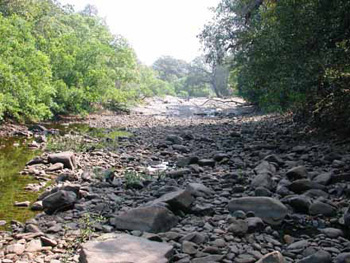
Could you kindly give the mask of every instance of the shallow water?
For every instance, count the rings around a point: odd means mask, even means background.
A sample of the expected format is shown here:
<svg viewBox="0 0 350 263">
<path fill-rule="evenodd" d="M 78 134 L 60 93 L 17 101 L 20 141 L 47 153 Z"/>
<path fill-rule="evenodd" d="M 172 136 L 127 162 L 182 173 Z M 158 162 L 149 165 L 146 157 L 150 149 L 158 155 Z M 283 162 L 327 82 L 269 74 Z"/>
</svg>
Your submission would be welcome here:
<svg viewBox="0 0 350 263">
<path fill-rule="evenodd" d="M 38 193 L 26 191 L 23 189 L 30 183 L 37 183 L 37 181 L 30 176 L 20 175 L 19 173 L 28 161 L 41 152 L 30 150 L 27 146 L 28 141 L 22 138 L 2 138 L 0 141 L 0 220 L 4 220 L 9 223 L 12 219 L 23 222 L 36 214 L 27 208 L 19 208 L 14 206 L 14 201 L 28 201 L 32 202 L 36 200 Z"/>
<path fill-rule="evenodd" d="M 15 201 L 29 201 L 32 203 L 36 200 L 40 193 L 38 192 L 26 191 L 24 188 L 29 184 L 35 183 L 37 184 L 40 182 L 28 175 L 20 175 L 19 172 L 23 170 L 27 162 L 36 156 L 40 155 L 41 151 L 38 150 L 34 151 L 29 149 L 27 145 L 30 141 L 30 140 L 22 138 L 13 137 L 9 138 L 1 138 L 0 141 L 0 221 L 4 220 L 8 224 L 5 226 L 0 226 L 0 230 L 8 229 L 9 223 L 13 220 L 24 222 L 29 219 L 34 217 L 36 213 L 27 208 L 21 208 L 14 206 Z M 123 137 L 129 137 L 131 134 L 125 131 L 121 131 L 116 129 L 90 128 L 88 124 L 55 124 L 45 125 L 46 128 L 51 129 L 56 129 L 61 136 L 70 133 L 75 133 L 83 135 L 87 135 L 94 138 L 108 138 L 116 143 L 114 144 L 108 141 L 108 145 L 114 145 L 116 148 L 118 144 L 118 138 Z M 62 150 L 70 150 L 63 148 L 71 146 L 69 145 L 61 145 Z M 55 150 L 59 150 L 60 145 L 54 145 L 52 148 L 59 147 Z M 106 145 L 100 143 L 100 147 L 106 147 Z M 73 145 L 78 143 L 73 141 Z M 49 145 L 51 139 L 49 137 Z"/>
</svg>

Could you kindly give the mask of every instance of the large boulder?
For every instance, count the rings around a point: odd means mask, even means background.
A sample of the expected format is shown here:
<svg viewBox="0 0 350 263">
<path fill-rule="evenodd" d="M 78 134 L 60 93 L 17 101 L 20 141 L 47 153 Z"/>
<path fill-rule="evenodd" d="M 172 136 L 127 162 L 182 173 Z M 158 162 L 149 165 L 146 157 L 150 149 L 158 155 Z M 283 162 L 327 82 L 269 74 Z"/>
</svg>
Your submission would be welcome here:
<svg viewBox="0 0 350 263">
<path fill-rule="evenodd" d="M 269 224 L 273 225 L 277 225 L 281 223 L 286 215 L 288 211 L 287 207 L 283 205 L 280 201 L 272 198 L 266 197 L 244 197 L 240 198 L 235 198 L 230 201 L 228 205 L 228 209 L 232 213 L 237 210 L 243 210 L 244 212 L 253 211 L 255 215 L 263 219 L 263 221 Z"/>
<path fill-rule="evenodd" d="M 60 190 L 58 191 L 53 193 L 45 197 L 42 201 L 42 205 L 44 210 L 49 214 L 53 214 L 55 211 L 60 210 L 65 210 L 73 207 L 74 204 L 77 200 L 77 194 L 71 191 Z"/>
<path fill-rule="evenodd" d="M 164 232 L 168 231 L 177 224 L 178 221 L 176 216 L 172 212 L 166 208 L 161 206 L 147 206 L 133 209 L 128 211 L 123 214 L 116 216 L 110 220 L 111 225 L 115 226 L 117 229 L 124 230 L 136 230 L 154 233 Z"/>
<path fill-rule="evenodd" d="M 74 155 L 74 153 L 70 152 L 63 152 L 59 153 L 51 154 L 48 156 L 48 162 L 52 164 L 58 163 L 62 163 L 64 166 L 64 168 L 67 168 L 72 170 L 76 167 L 76 163 Z"/>
<path fill-rule="evenodd" d="M 84 263 L 110 263 L 123 262 L 162 263 L 168 262 L 173 252 L 173 247 L 165 243 L 151 241 L 147 239 L 124 234 L 117 234 L 112 238 L 100 241 L 90 241 L 82 245 L 79 262 Z"/>
</svg>

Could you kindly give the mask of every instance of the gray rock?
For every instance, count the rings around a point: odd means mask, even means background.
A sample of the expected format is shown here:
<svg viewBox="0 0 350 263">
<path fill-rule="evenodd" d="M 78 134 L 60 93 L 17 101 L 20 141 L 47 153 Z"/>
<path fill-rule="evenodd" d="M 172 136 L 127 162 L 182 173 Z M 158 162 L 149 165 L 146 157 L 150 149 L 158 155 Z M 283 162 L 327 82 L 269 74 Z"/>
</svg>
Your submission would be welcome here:
<svg viewBox="0 0 350 263">
<path fill-rule="evenodd" d="M 60 152 L 62 153 L 50 154 L 48 157 L 48 162 L 52 164 L 59 163 L 63 163 L 65 168 L 67 168 L 73 170 L 76 166 L 75 157 L 73 152 Z"/>
<path fill-rule="evenodd" d="M 167 172 L 166 175 L 167 177 L 177 179 L 183 177 L 183 176 L 191 173 L 191 170 L 186 168 L 182 169 L 180 169 Z"/>
<path fill-rule="evenodd" d="M 232 213 L 237 210 L 241 210 L 245 212 L 252 211 L 256 214 L 255 215 L 263 219 L 266 223 L 274 225 L 280 224 L 284 218 L 287 214 L 288 210 L 280 201 L 269 197 L 243 197 L 241 198 L 236 198 L 231 200 L 228 205 L 228 210 Z"/>
<path fill-rule="evenodd" d="M 349 252 L 347 253 L 342 253 L 336 256 L 335 260 L 334 258 L 334 263 L 349 263 L 350 261 L 350 254 Z"/>
<path fill-rule="evenodd" d="M 344 225 L 348 227 L 350 227 L 350 207 L 348 207 L 345 212 L 343 217 L 344 221 Z"/>
<path fill-rule="evenodd" d="M 204 185 L 199 183 L 189 183 L 187 187 L 186 186 L 186 191 L 190 192 L 193 196 L 197 197 L 201 197 L 210 196 L 215 192 L 213 191 Z"/>
<path fill-rule="evenodd" d="M 259 260 L 255 263 L 284 263 L 286 262 L 282 254 L 278 251 L 276 251 L 269 253 L 264 256 Z"/>
<path fill-rule="evenodd" d="M 308 179 L 298 179 L 300 180 L 293 181 L 288 187 L 289 189 L 295 193 L 300 194 L 301 194 L 311 189 L 321 189 L 321 190 L 325 188 L 325 186 L 319 184 L 311 181 Z"/>
<path fill-rule="evenodd" d="M 265 157 L 264 160 L 266 160 L 266 161 L 278 164 L 279 166 L 283 166 L 285 163 L 279 156 L 275 155 L 269 155 Z"/>
<path fill-rule="evenodd" d="M 332 173 L 323 173 L 319 175 L 314 178 L 313 177 L 313 182 L 323 185 L 328 185 L 330 182 L 332 178 Z"/>
<path fill-rule="evenodd" d="M 200 166 L 204 166 L 215 167 L 215 160 L 213 159 L 200 159 L 198 162 L 198 163 Z"/>
<path fill-rule="evenodd" d="M 238 236 L 242 236 L 246 234 L 248 230 L 248 225 L 246 221 L 241 219 L 238 219 L 230 218 L 229 221 L 230 224 L 228 228 L 228 231 Z"/>
<path fill-rule="evenodd" d="M 272 196 L 272 192 L 264 187 L 257 187 L 254 192 L 255 194 L 255 196 L 263 196 L 268 197 Z"/>
<path fill-rule="evenodd" d="M 296 195 L 294 196 L 290 196 L 283 199 L 282 202 L 290 205 L 296 213 L 303 213 L 307 214 L 309 213 L 309 209 L 311 205 L 311 201 L 310 200 L 307 196 L 301 195 Z"/>
<path fill-rule="evenodd" d="M 82 263 L 105 263 L 128 262 L 132 262 L 155 263 L 155 262 L 164 263 L 168 262 L 173 252 L 173 247 L 167 244 L 158 242 L 150 241 L 146 239 L 129 235 L 118 234 L 113 238 L 101 241 L 90 241 L 82 245 L 79 261 Z"/>
<path fill-rule="evenodd" d="M 258 217 L 250 217 L 245 219 L 246 222 L 248 227 L 248 232 L 251 233 L 256 231 L 260 231 L 264 229 L 265 225 L 262 219 Z"/>
<path fill-rule="evenodd" d="M 312 215 L 316 215 L 321 214 L 327 216 L 334 216 L 336 213 L 336 208 L 326 203 L 320 202 L 321 201 L 317 201 L 311 205 L 309 209 L 309 213 Z"/>
<path fill-rule="evenodd" d="M 206 263 L 221 262 L 221 260 L 222 260 L 224 256 L 220 255 L 211 255 L 207 256 L 199 258 L 195 258 L 190 262 L 193 263 Z"/>
<path fill-rule="evenodd" d="M 341 229 L 333 228 L 323 228 L 325 229 L 320 229 L 320 232 L 331 238 L 337 238 L 341 236 L 344 236 L 344 234 L 342 230 Z"/>
<path fill-rule="evenodd" d="M 194 199 L 190 192 L 186 190 L 179 190 L 177 191 L 168 193 L 153 201 L 147 204 L 151 206 L 153 205 L 157 205 L 163 203 L 167 204 L 167 206 L 172 212 L 176 213 L 180 211 L 186 212 L 190 210 L 190 207 L 194 200 Z"/>
<path fill-rule="evenodd" d="M 308 173 L 305 167 L 303 166 L 296 166 L 298 167 L 291 168 L 291 169 L 287 171 L 286 175 L 289 180 L 294 180 L 303 179 L 308 177 Z"/>
<path fill-rule="evenodd" d="M 168 141 L 172 143 L 173 144 L 181 145 L 183 143 L 183 139 L 179 136 L 171 134 L 170 136 L 169 134 L 166 138 L 166 141 Z"/>
<path fill-rule="evenodd" d="M 292 250 L 305 249 L 309 244 L 310 243 L 306 240 L 302 240 L 295 242 L 291 244 L 287 247 L 288 250 Z"/>
<path fill-rule="evenodd" d="M 57 170 L 62 170 L 64 168 L 64 164 L 59 162 L 58 162 L 54 164 L 53 164 L 49 167 L 45 170 L 47 171 L 50 172 L 59 171 Z"/>
<path fill-rule="evenodd" d="M 331 255 L 327 252 L 323 250 L 321 250 L 317 252 L 316 253 L 311 255 L 304 258 L 297 262 L 300 263 L 331 263 L 332 261 Z"/>
<path fill-rule="evenodd" d="M 77 194 L 71 191 L 60 190 L 58 191 L 53 193 L 45 197 L 42 201 L 43 209 L 44 209 L 46 213 L 51 214 L 58 210 L 63 210 L 71 208 L 77 200 Z"/>
<path fill-rule="evenodd" d="M 255 188 L 259 187 L 263 187 L 269 190 L 273 190 L 275 188 L 275 184 L 271 177 L 272 176 L 268 173 L 261 173 L 256 176 L 251 183 L 251 188 L 255 189 Z"/>
<path fill-rule="evenodd" d="M 192 255 L 197 253 L 197 248 L 198 248 L 196 244 L 192 242 L 188 241 L 184 240 L 186 241 L 183 241 L 182 246 L 182 252 L 186 254 Z"/>
<path fill-rule="evenodd" d="M 168 231 L 177 224 L 178 221 L 177 218 L 171 211 L 164 207 L 148 206 L 150 207 L 141 207 L 133 209 L 128 211 L 123 214 L 116 216 L 110 220 L 111 225 L 115 226 L 117 229 L 124 230 L 138 230 L 153 233 L 165 232 Z"/>
<path fill-rule="evenodd" d="M 195 233 L 190 233 L 180 239 L 179 242 L 188 241 L 190 241 L 198 245 L 202 244 L 203 243 L 207 240 L 207 236 L 204 235 L 204 234 L 197 232 L 193 232 Z"/>
</svg>

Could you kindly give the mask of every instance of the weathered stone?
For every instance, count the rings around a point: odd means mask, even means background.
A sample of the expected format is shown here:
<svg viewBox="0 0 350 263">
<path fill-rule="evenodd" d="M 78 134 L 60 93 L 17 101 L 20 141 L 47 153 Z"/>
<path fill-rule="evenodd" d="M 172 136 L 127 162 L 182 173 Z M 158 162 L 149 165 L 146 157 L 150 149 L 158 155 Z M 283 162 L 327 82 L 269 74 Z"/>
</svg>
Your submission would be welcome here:
<svg viewBox="0 0 350 263">
<path fill-rule="evenodd" d="M 321 214 L 327 216 L 334 216 L 336 213 L 336 208 L 326 203 L 320 202 L 321 201 L 317 201 L 311 205 L 309 209 L 309 211 L 311 215 L 316 215 Z"/>
<path fill-rule="evenodd" d="M 194 200 L 194 199 L 190 192 L 186 190 L 179 190 L 177 191 L 168 193 L 153 201 L 148 204 L 151 205 L 157 205 L 161 203 L 163 203 L 167 204 L 167 206 L 172 212 L 176 213 L 180 210 L 185 212 L 189 211 L 190 207 Z"/>
<path fill-rule="evenodd" d="M 213 159 L 200 159 L 198 162 L 198 163 L 200 166 L 204 166 L 215 167 L 215 160 Z"/>
<path fill-rule="evenodd" d="M 342 230 L 341 229 L 333 228 L 323 228 L 325 229 L 320 229 L 320 232 L 331 238 L 338 238 L 340 236 L 344 236 L 344 234 Z"/>
<path fill-rule="evenodd" d="M 268 254 L 267 254 L 262 258 L 255 263 L 284 263 L 286 262 L 282 254 L 278 251 L 275 251 Z"/>
<path fill-rule="evenodd" d="M 146 207 L 141 207 L 133 209 L 128 211 L 123 214 L 116 216 L 110 220 L 111 225 L 115 226 L 117 229 L 126 230 L 138 230 L 153 233 L 165 232 L 168 231 L 177 224 L 177 218 L 171 211 L 164 207 L 158 206 L 150 206 Z"/>
<path fill-rule="evenodd" d="M 6 249 L 6 253 L 11 254 L 9 253 L 14 253 L 18 255 L 24 254 L 23 253 L 25 249 L 25 246 L 23 244 L 15 243 L 17 244 L 12 244 L 7 246 Z"/>
<path fill-rule="evenodd" d="M 64 164 L 59 162 L 52 164 L 51 166 L 46 169 L 46 171 L 50 172 L 59 171 L 57 170 L 62 170 L 64 168 Z"/>
<path fill-rule="evenodd" d="M 125 262 L 162 263 L 167 263 L 173 252 L 173 247 L 167 244 L 148 240 L 143 238 L 122 234 L 118 234 L 113 238 L 102 241 L 90 241 L 82 245 L 79 262 L 84 263 L 108 263 Z"/>
<path fill-rule="evenodd" d="M 204 185 L 199 183 L 189 183 L 187 187 L 186 186 L 186 190 L 192 194 L 192 195 L 196 197 L 200 197 L 209 196 L 213 194 L 213 191 Z"/>
<path fill-rule="evenodd" d="M 309 198 L 303 195 L 293 195 L 295 196 L 290 196 L 283 199 L 282 202 L 285 203 L 289 204 L 293 209 L 295 212 L 300 213 L 304 213 L 308 214 L 309 212 L 309 207 L 311 206 L 311 202 Z"/>
<path fill-rule="evenodd" d="M 342 253 L 336 256 L 335 260 L 334 258 L 334 263 L 346 263 L 350 262 L 350 254 L 349 252 L 347 253 Z"/>
<path fill-rule="evenodd" d="M 191 170 L 186 168 L 182 169 L 176 170 L 174 170 L 166 173 L 166 174 L 167 177 L 177 179 L 183 177 L 183 176 L 191 173 Z"/>
<path fill-rule="evenodd" d="M 291 169 L 287 171 L 286 175 L 289 180 L 294 180 L 303 179 L 308 177 L 308 173 L 305 167 L 303 166 L 296 166 L 298 167 L 291 168 Z"/>
<path fill-rule="evenodd" d="M 255 215 L 263 219 L 266 223 L 274 225 L 280 224 L 282 222 L 288 211 L 288 209 L 279 201 L 275 199 L 267 197 L 244 197 L 240 198 L 236 198 L 231 200 L 228 205 L 229 212 L 233 212 L 237 210 L 243 210 L 244 212 L 253 211 Z"/>
<path fill-rule="evenodd" d="M 300 179 L 291 183 L 288 187 L 289 189 L 295 193 L 300 194 L 301 194 L 311 189 L 321 189 L 321 190 L 325 188 L 324 186 L 317 183 L 313 182 L 308 179 Z"/>
<path fill-rule="evenodd" d="M 72 169 L 72 170 L 74 169 L 76 165 L 74 153 L 70 152 L 60 152 L 62 153 L 50 154 L 48 157 L 48 162 L 53 164 L 58 163 L 63 163 L 65 168 Z"/>
<path fill-rule="evenodd" d="M 313 177 L 313 182 L 323 185 L 328 185 L 330 182 L 332 178 L 332 173 L 323 173 L 319 175 L 314 178 Z"/>
<path fill-rule="evenodd" d="M 256 175 L 251 184 L 251 188 L 255 189 L 255 188 L 259 187 L 263 187 L 267 189 L 271 190 L 275 188 L 275 184 L 271 177 L 271 175 L 267 173 L 263 173 Z"/>
<path fill-rule="evenodd" d="M 239 219 L 237 219 L 231 218 L 229 221 L 230 224 L 227 230 L 235 235 L 241 236 L 239 235 L 244 235 L 247 233 L 248 229 L 248 225 L 246 221 Z"/>
<path fill-rule="evenodd" d="M 51 214 L 58 210 L 67 209 L 71 208 L 77 200 L 77 196 L 74 192 L 70 191 L 60 190 L 58 191 L 53 193 L 49 195 L 42 200 L 43 207 L 45 211 L 49 214 Z"/>
<path fill-rule="evenodd" d="M 331 263 L 332 261 L 331 254 L 323 250 L 320 250 L 315 253 L 304 258 L 297 262 L 300 263 Z"/>
</svg>

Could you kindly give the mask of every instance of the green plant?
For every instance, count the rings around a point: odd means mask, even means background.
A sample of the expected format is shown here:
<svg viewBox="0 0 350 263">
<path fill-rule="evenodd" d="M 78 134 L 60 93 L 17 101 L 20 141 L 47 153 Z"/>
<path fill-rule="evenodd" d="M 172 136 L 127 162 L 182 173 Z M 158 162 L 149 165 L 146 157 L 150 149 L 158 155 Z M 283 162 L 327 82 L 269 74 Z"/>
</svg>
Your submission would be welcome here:
<svg viewBox="0 0 350 263">
<path fill-rule="evenodd" d="M 124 174 L 125 185 L 126 187 L 127 188 L 142 184 L 143 181 L 152 179 L 152 176 L 149 175 L 144 173 L 140 173 L 136 171 L 125 171 Z"/>
</svg>

